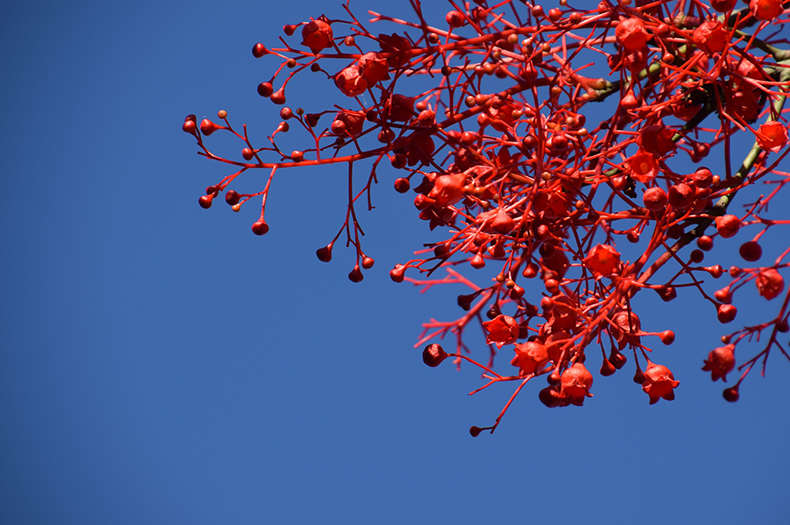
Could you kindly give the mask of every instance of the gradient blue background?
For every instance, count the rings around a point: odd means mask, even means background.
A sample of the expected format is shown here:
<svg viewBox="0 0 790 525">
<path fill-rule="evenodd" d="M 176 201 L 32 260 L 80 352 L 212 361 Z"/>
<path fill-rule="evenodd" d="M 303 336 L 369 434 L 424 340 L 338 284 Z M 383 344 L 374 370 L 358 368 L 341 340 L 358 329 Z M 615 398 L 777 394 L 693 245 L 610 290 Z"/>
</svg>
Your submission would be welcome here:
<svg viewBox="0 0 790 525">
<path fill-rule="evenodd" d="M 234 215 L 222 202 L 207 212 L 196 205 L 202 189 L 230 172 L 195 155 L 194 140 L 179 130 L 185 114 L 211 117 L 224 108 L 236 125 L 246 121 L 259 139 L 269 133 L 278 108 L 254 94 L 256 84 L 272 74 L 274 59 L 254 60 L 249 50 L 256 41 L 273 44 L 283 25 L 319 15 L 342 16 L 340 2 L 86 2 L 5 4 L 0 8 L 3 106 L 0 139 L 3 179 L 0 327 L 0 524 L 510 523 L 788 523 L 788 362 L 773 354 L 766 380 L 755 374 L 743 385 L 741 402 L 729 405 L 699 367 L 722 333 L 710 307 L 698 299 L 666 305 L 645 296 L 643 327 L 676 330 L 677 343 L 656 353 L 681 382 L 675 402 L 648 406 L 647 397 L 631 380 L 632 366 L 610 378 L 595 377 L 594 396 L 583 409 L 548 410 L 538 403 L 535 385 L 517 400 L 494 436 L 469 437 L 468 426 L 491 424 L 512 390 L 497 387 L 472 397 L 465 395 L 482 383 L 475 369 L 425 368 L 414 345 L 422 321 L 459 315 L 454 297 L 463 289 L 433 290 L 421 297 L 412 286 L 392 284 L 386 272 L 428 237 L 409 200 L 391 190 L 391 171 L 375 194 L 377 211 L 363 214 L 367 250 L 378 262 L 359 286 L 347 281 L 352 254 L 337 249 L 333 264 L 319 264 L 313 252 L 329 240 L 343 220 L 344 169 L 291 170 L 275 181 L 268 216 L 272 231 L 262 239 L 249 233 L 255 207 Z M 740 321 L 764 319 L 780 305 L 763 301 L 751 289 L 742 294 Z M 406 14 L 406 2 L 353 1 L 362 19 L 367 8 Z M 305 81 L 289 92 L 289 101 L 307 104 L 319 96 Z M 438 1 L 425 9 L 440 23 L 445 9 Z M 263 187 L 264 174 L 252 173 L 246 190 Z M 772 255 L 789 240 L 778 231 Z"/>
</svg>

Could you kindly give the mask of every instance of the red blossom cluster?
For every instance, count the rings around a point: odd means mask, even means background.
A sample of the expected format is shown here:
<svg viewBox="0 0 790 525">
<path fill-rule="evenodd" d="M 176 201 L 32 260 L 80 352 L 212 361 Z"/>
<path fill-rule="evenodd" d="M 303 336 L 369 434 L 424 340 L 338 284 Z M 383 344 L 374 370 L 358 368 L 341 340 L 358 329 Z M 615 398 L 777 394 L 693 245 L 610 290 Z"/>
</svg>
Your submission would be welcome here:
<svg viewBox="0 0 790 525">
<path fill-rule="evenodd" d="M 428 288 L 437 284 L 463 284 L 473 291 L 457 298 L 464 314 L 452 322 L 428 322 L 417 346 L 454 333 L 457 343 L 450 354 L 434 341 L 423 350 L 423 361 L 433 368 L 449 357 L 458 365 L 465 360 L 480 368 L 486 381 L 476 392 L 494 384 L 515 382 L 514 392 L 492 427 L 471 427 L 472 436 L 494 428 L 526 383 L 542 375 L 549 383 L 537 396 L 548 407 L 580 405 L 590 396 L 594 377 L 585 365 L 590 352 L 602 354 L 601 376 L 612 375 L 634 357 L 634 379 L 653 402 L 673 399 L 679 383 L 668 368 L 649 359 L 651 337 L 671 345 L 676 337 L 671 330 L 645 332 L 636 311 L 636 293 L 652 291 L 669 303 L 682 291 L 699 293 L 711 307 L 711 317 L 724 324 L 736 320 L 735 292 L 752 281 L 761 297 L 781 303 L 766 322 L 722 336 L 723 346 L 710 352 L 703 368 L 716 382 L 738 367 L 740 379 L 723 393 L 728 402 L 738 400 L 740 384 L 758 362 L 764 367 L 773 348 L 788 356 L 777 336 L 788 331 L 788 293 L 782 275 L 790 248 L 764 264 L 723 269 L 719 264 L 702 264 L 715 242 L 749 234 L 738 253 L 746 263 L 758 263 L 762 256 L 761 238 L 789 221 L 767 217 L 768 205 L 790 182 L 790 175 L 778 168 L 790 150 L 783 108 L 790 81 L 790 48 L 782 36 L 784 1 L 754 0 L 737 10 L 735 0 L 603 1 L 574 9 L 567 0 L 550 9 L 521 0 L 451 2 L 443 20 L 428 21 L 418 0 L 412 0 L 413 22 L 371 12 L 370 23 L 362 23 L 345 4 L 347 20 L 319 17 L 283 27 L 286 37 L 301 29 L 301 41 L 281 39 L 282 47 L 253 46 L 253 56 L 274 58 L 281 63 L 271 78 L 257 85 L 258 94 L 283 107 L 267 145 L 252 144 L 245 126 L 240 133 L 220 110 L 219 123 L 189 115 L 182 129 L 196 138 L 201 155 L 237 168 L 198 199 L 204 209 L 221 193 L 235 212 L 252 199 L 261 199 L 261 213 L 251 230 L 261 236 L 270 230 L 264 216 L 271 181 L 279 170 L 344 163 L 348 168 L 347 217 L 332 240 L 316 252 L 320 261 L 330 262 L 334 245 L 342 235 L 357 257 L 349 278 L 358 283 L 375 263 L 363 250 L 356 206 L 371 205 L 373 183 L 390 173 L 397 193 L 413 191 L 415 212 L 431 229 L 445 232 L 445 240 L 429 243 L 389 273 L 392 279 Z M 338 94 L 335 108 L 313 113 L 285 106 L 287 87 L 299 75 L 311 75 Z M 205 139 L 219 130 L 242 140 L 241 159 L 223 157 L 208 150 Z M 482 328 L 490 354 L 487 365 L 473 359 L 463 335 L 475 323 Z M 251 169 L 270 170 L 264 190 L 246 195 L 229 187 Z M 280 148 L 277 138 L 294 127 L 306 133 L 305 148 L 289 152 Z M 510 372 L 494 371 L 494 355 L 511 347 Z M 713 170 L 700 164 L 690 174 L 683 166 L 703 163 L 714 150 L 725 160 Z M 769 190 L 734 207 L 735 199 L 759 183 Z M 742 343 L 761 338 L 761 352 L 741 357 Z M 479 287 L 468 276 L 488 267 L 491 280 Z M 372 167 L 363 177 L 356 168 L 367 161 Z M 372 25 L 389 24 L 387 32 L 372 32 Z M 744 140 L 754 145 L 740 154 Z M 723 278 L 725 286 L 709 284 Z"/>
</svg>

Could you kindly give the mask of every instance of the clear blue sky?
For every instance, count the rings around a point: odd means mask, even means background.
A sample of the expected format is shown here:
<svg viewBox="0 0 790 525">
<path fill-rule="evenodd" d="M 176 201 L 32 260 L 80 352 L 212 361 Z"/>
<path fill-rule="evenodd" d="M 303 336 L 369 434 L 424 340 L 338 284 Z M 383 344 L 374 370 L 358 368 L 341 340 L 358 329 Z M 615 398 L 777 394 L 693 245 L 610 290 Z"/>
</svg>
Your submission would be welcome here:
<svg viewBox="0 0 790 525">
<path fill-rule="evenodd" d="M 469 437 L 468 426 L 490 424 L 511 392 L 507 387 L 467 396 L 481 382 L 476 370 L 427 369 L 413 345 L 424 319 L 457 316 L 456 290 L 435 290 L 421 297 L 412 286 L 392 284 L 386 272 L 424 240 L 425 225 L 416 218 L 410 199 L 392 192 L 389 171 L 376 194 L 377 211 L 364 214 L 368 249 L 378 263 L 359 286 L 347 281 L 351 252 L 337 250 L 333 264 L 318 263 L 313 252 L 332 237 L 345 212 L 331 196 L 343 192 L 344 172 L 330 169 L 293 171 L 276 181 L 267 215 L 272 231 L 263 239 L 250 234 L 253 210 L 234 215 L 222 202 L 207 212 L 196 205 L 202 190 L 229 172 L 197 156 L 194 141 L 179 129 L 186 113 L 211 117 L 221 108 L 263 138 L 278 110 L 255 93 L 257 83 L 268 78 L 276 62 L 250 56 L 254 42 L 273 43 L 282 25 L 322 14 L 341 17 L 340 2 L 150 1 L 133 2 L 9 3 L 0 8 L 4 108 L 0 139 L 3 178 L 0 340 L 0 523 L 8 524 L 495 523 L 577 522 L 582 523 L 788 523 L 788 363 L 774 354 L 765 380 L 755 374 L 743 385 L 741 402 L 728 405 L 701 366 L 723 331 L 702 301 L 667 306 L 657 301 L 642 326 L 676 330 L 677 342 L 660 353 L 680 381 L 676 401 L 649 406 L 647 396 L 631 381 L 632 367 L 606 379 L 596 375 L 592 398 L 581 408 L 545 409 L 530 390 L 519 398 L 494 436 Z M 769 305 L 750 290 L 741 303 L 742 320 L 757 320 Z M 361 17 L 367 7 L 404 13 L 407 1 L 353 1 Z M 288 97 L 308 105 L 326 86 L 303 84 Z M 787 237 L 775 236 L 771 254 L 787 244 Z M 252 174 L 250 183 L 262 187 L 264 174 Z"/>
</svg>

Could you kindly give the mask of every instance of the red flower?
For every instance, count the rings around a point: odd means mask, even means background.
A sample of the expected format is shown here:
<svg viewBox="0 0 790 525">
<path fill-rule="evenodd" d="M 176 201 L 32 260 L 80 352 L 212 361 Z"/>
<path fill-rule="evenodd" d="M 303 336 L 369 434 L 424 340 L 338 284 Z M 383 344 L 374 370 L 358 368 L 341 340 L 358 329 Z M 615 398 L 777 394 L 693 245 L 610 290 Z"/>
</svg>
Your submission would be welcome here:
<svg viewBox="0 0 790 525">
<path fill-rule="evenodd" d="M 382 53 L 387 53 L 391 55 L 387 59 L 389 66 L 393 68 L 398 68 L 405 64 L 410 60 L 411 56 L 412 45 L 410 41 L 404 37 L 394 33 L 391 35 L 380 34 L 378 37 L 380 46 Z"/>
<path fill-rule="evenodd" d="M 776 153 L 780 151 L 784 147 L 788 140 L 788 134 L 785 125 L 777 121 L 771 121 L 761 125 L 757 137 L 757 141 L 762 149 Z"/>
<path fill-rule="evenodd" d="M 357 96 L 365 93 L 368 87 L 367 81 L 363 75 L 362 77 L 359 67 L 356 65 L 352 65 L 344 69 L 336 75 L 335 82 L 338 88 L 347 96 Z"/>
<path fill-rule="evenodd" d="M 409 97 L 399 94 L 395 94 L 385 102 L 382 112 L 382 118 L 396 122 L 408 122 L 414 115 L 414 105 L 415 97 Z"/>
<path fill-rule="evenodd" d="M 712 380 L 716 381 L 720 378 L 726 381 L 726 376 L 735 366 L 734 345 L 725 345 L 727 346 L 717 348 L 709 353 L 708 358 L 704 363 L 703 371 L 710 371 L 712 376 Z"/>
<path fill-rule="evenodd" d="M 496 232 L 506 235 L 510 233 L 516 225 L 515 220 L 508 215 L 504 208 L 498 207 L 494 212 L 494 217 L 490 225 Z"/>
<path fill-rule="evenodd" d="M 725 94 L 727 98 L 727 109 L 733 112 L 748 121 L 753 121 L 758 117 L 763 105 L 750 88 L 744 88 L 733 91 L 726 91 Z"/>
<path fill-rule="evenodd" d="M 486 341 L 487 344 L 495 344 L 499 348 L 506 344 L 514 343 L 517 339 L 520 331 L 519 325 L 514 318 L 501 314 L 492 320 L 482 323 L 483 327 L 487 332 Z"/>
<path fill-rule="evenodd" d="M 641 149 L 658 157 L 662 157 L 676 150 L 676 144 L 671 140 L 676 132 L 672 129 L 656 125 L 649 125 L 644 126 L 637 137 L 637 143 Z"/>
<path fill-rule="evenodd" d="M 661 211 L 665 209 L 668 201 L 667 195 L 663 189 L 659 187 L 653 187 L 646 190 L 643 196 L 643 201 L 646 208 L 652 211 Z"/>
<path fill-rule="evenodd" d="M 616 271 L 620 263 L 620 254 L 616 249 L 611 246 L 598 244 L 590 251 L 588 256 L 583 260 L 592 270 L 596 276 L 605 276 L 610 275 Z"/>
<path fill-rule="evenodd" d="M 520 375 L 525 376 L 529 374 L 533 374 L 542 369 L 548 361 L 548 356 L 546 347 L 542 344 L 538 342 L 528 342 L 523 344 L 515 343 L 515 356 L 511 361 L 512 365 L 520 368 Z"/>
<path fill-rule="evenodd" d="M 740 220 L 735 215 L 727 214 L 729 215 L 720 216 L 715 218 L 715 224 L 718 232 L 722 238 L 731 238 L 738 233 L 740 226 Z"/>
<path fill-rule="evenodd" d="M 641 323 L 638 316 L 633 312 L 624 310 L 620 310 L 612 316 L 611 323 L 608 327 L 609 333 L 619 342 L 621 350 L 627 343 L 635 344 L 639 344 L 640 338 L 638 334 L 641 330 Z"/>
<path fill-rule="evenodd" d="M 639 50 L 645 47 L 649 36 L 650 36 L 645 29 L 644 23 L 639 18 L 629 18 L 620 21 L 616 29 L 615 34 L 617 42 L 623 46 L 626 50 L 631 51 Z"/>
<path fill-rule="evenodd" d="M 759 294 L 768 300 L 774 299 L 776 297 L 784 290 L 784 281 L 781 275 L 775 269 L 771 268 L 763 271 L 756 277 L 755 281 Z"/>
<path fill-rule="evenodd" d="M 331 26 L 323 20 L 312 20 L 303 27 L 302 35 L 303 39 L 302 44 L 308 46 L 314 54 L 326 48 L 332 47 L 333 32 Z"/>
<path fill-rule="evenodd" d="M 578 316 L 575 305 L 572 299 L 562 294 L 552 297 L 552 306 L 549 313 L 550 321 L 546 324 L 551 327 L 552 333 L 561 331 L 572 330 L 576 327 Z"/>
<path fill-rule="evenodd" d="M 636 154 L 628 158 L 627 160 L 631 170 L 631 177 L 638 182 L 647 183 L 653 180 L 658 174 L 659 166 L 654 155 L 640 149 Z"/>
<path fill-rule="evenodd" d="M 647 368 L 644 373 L 645 380 L 642 384 L 642 389 L 650 396 L 650 405 L 654 404 L 661 398 L 670 401 L 675 399 L 674 390 L 679 384 L 679 381 L 674 380 L 674 376 L 668 368 L 662 365 L 657 365 L 653 363 L 649 363 Z"/>
<path fill-rule="evenodd" d="M 561 389 L 560 396 L 571 403 L 577 406 L 582 406 L 585 397 L 592 397 L 589 391 L 593 383 L 593 376 L 582 363 L 574 363 L 571 367 L 566 369 L 562 374 L 560 378 Z"/>
<path fill-rule="evenodd" d="M 724 50 L 726 43 L 730 38 L 728 31 L 724 28 L 720 22 L 711 20 L 705 20 L 702 24 L 695 29 L 692 35 L 692 39 L 695 45 L 704 51 L 710 53 L 720 52 Z"/>
<path fill-rule="evenodd" d="M 408 144 L 406 153 L 409 167 L 418 164 L 430 164 L 435 147 L 435 145 L 430 135 L 426 134 L 418 135 Z"/>
<path fill-rule="evenodd" d="M 362 131 L 365 119 L 365 113 L 360 111 L 340 111 L 336 117 L 331 126 L 332 133 L 343 136 L 346 135 L 353 137 L 358 136 Z"/>
<path fill-rule="evenodd" d="M 771 20 L 783 13 L 784 9 L 781 0 L 750 0 L 750 8 L 755 17 L 761 20 Z"/>
<path fill-rule="evenodd" d="M 453 204 L 461 200 L 464 194 L 465 174 L 460 173 L 454 174 L 447 174 L 436 177 L 433 189 L 429 192 L 428 196 L 436 201 L 437 206 L 442 207 Z"/>
<path fill-rule="evenodd" d="M 388 70 L 389 66 L 386 59 L 379 53 L 375 52 L 369 52 L 360 57 L 358 64 L 369 86 L 372 86 L 381 81 L 389 79 Z"/>
</svg>

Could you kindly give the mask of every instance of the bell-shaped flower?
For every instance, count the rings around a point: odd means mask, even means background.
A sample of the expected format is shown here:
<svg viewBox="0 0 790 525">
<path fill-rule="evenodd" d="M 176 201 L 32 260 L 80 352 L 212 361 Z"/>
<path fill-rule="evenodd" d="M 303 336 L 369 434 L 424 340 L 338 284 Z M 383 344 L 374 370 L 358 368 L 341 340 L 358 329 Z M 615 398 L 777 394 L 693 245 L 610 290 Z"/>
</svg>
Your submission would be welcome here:
<svg viewBox="0 0 790 525">
<path fill-rule="evenodd" d="M 593 376 L 582 363 L 575 363 L 561 374 L 560 381 L 561 388 L 560 393 L 563 398 L 572 404 L 578 406 L 582 406 L 585 397 L 593 397 L 589 391 L 593 383 Z"/>
<path fill-rule="evenodd" d="M 585 264 L 591 269 L 596 276 L 606 276 L 610 275 L 616 271 L 620 264 L 620 254 L 616 249 L 609 245 L 598 244 L 592 249 L 584 260 Z"/>
<path fill-rule="evenodd" d="M 317 53 L 326 48 L 332 47 L 333 35 L 331 26 L 327 22 L 320 20 L 312 20 L 303 27 L 302 34 L 302 44 L 310 48 L 313 53 Z"/>
<path fill-rule="evenodd" d="M 776 297 L 784 290 L 784 281 L 781 275 L 777 270 L 771 268 L 760 272 L 755 279 L 755 283 L 759 294 L 768 300 L 774 299 Z"/>
<path fill-rule="evenodd" d="M 721 378 L 725 381 L 727 380 L 726 375 L 733 370 L 735 364 L 734 345 L 728 345 L 714 349 L 708 354 L 708 359 L 704 361 L 704 366 L 702 370 L 711 372 L 712 380 L 716 381 Z"/>
<path fill-rule="evenodd" d="M 670 401 L 675 399 L 674 389 L 679 385 L 679 381 L 676 381 L 671 371 L 666 367 L 662 365 L 657 365 L 650 362 L 644 372 L 645 380 L 642 384 L 643 391 L 649 395 L 651 405 L 656 403 L 661 398 Z"/>
<path fill-rule="evenodd" d="M 770 151 L 775 153 L 780 151 L 784 147 L 788 140 L 788 135 L 786 126 L 777 121 L 772 121 L 764 123 L 760 127 L 756 138 L 759 145 L 763 150 Z"/>
<path fill-rule="evenodd" d="M 499 348 L 506 344 L 514 343 L 518 338 L 520 330 L 518 323 L 513 317 L 501 314 L 492 320 L 481 323 L 487 333 L 486 340 L 486 344 L 495 344 Z"/>
<path fill-rule="evenodd" d="M 511 364 L 519 368 L 521 377 L 529 374 L 533 374 L 541 370 L 548 363 L 548 356 L 546 346 L 536 341 L 523 343 L 515 343 L 515 357 L 511 360 Z"/>
</svg>

